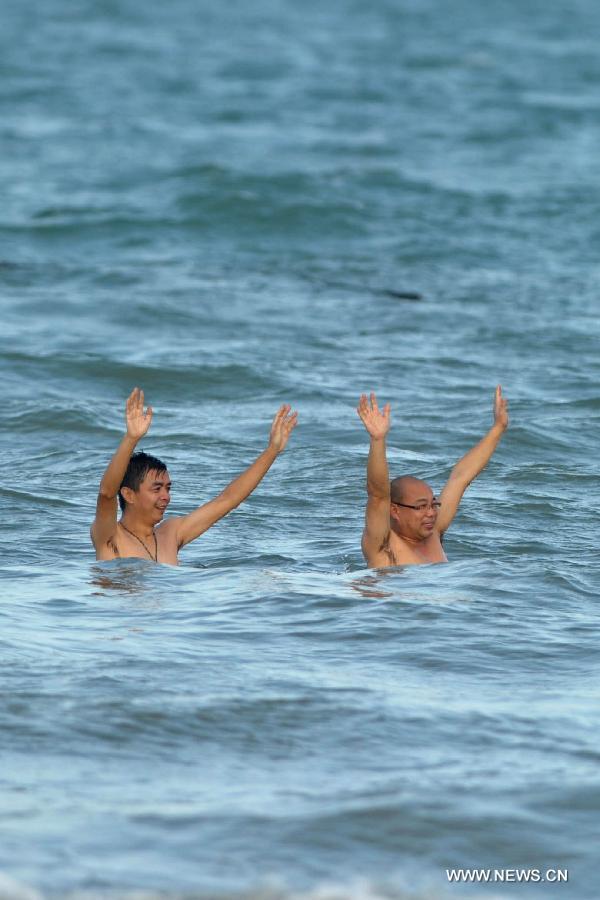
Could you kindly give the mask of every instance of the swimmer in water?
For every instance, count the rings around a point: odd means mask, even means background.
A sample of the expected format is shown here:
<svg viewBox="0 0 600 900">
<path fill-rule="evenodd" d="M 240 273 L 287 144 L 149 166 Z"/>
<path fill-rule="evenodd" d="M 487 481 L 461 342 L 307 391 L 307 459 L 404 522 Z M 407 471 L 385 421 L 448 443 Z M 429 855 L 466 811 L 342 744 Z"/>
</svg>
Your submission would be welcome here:
<svg viewBox="0 0 600 900">
<path fill-rule="evenodd" d="M 135 387 L 126 402 L 126 433 L 105 472 L 100 485 L 95 518 L 91 528 L 91 536 L 98 560 L 135 557 L 177 566 L 179 550 L 204 532 L 239 505 L 254 491 L 277 457 L 284 450 L 297 421 L 297 414 L 286 404 L 281 406 L 274 418 L 267 447 L 249 467 L 216 497 L 187 515 L 163 519 L 170 501 L 171 481 L 166 465 L 155 457 L 142 452 L 134 453 L 137 444 L 149 430 L 153 413 L 151 406 L 144 409 L 144 392 Z M 117 520 L 117 496 L 122 510 L 121 520 Z"/>
<path fill-rule="evenodd" d="M 380 411 L 375 395 L 361 395 L 357 411 L 370 436 L 370 446 L 367 468 L 367 490 L 368 496 L 364 529 L 362 539 L 362 551 L 369 566 L 378 568 L 400 565 L 448 562 L 442 544 L 443 535 L 453 520 L 465 490 L 488 463 L 508 425 L 508 403 L 498 385 L 495 392 L 494 407 L 494 424 L 482 440 L 455 464 L 438 500 L 427 483 L 410 475 L 402 476 L 390 482 L 386 454 L 386 436 L 390 427 L 390 405 L 386 404 Z"/>
</svg>

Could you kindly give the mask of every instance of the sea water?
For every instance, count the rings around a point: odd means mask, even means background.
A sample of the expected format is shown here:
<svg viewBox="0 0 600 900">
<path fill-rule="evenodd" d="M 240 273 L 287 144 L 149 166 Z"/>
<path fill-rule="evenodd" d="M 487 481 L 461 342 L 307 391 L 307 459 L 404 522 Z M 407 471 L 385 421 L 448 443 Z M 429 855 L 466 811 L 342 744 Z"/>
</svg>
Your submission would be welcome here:
<svg viewBox="0 0 600 900">
<path fill-rule="evenodd" d="M 0 527 L 0 897 L 14 898 L 364 898 L 527 897 L 597 900 L 599 811 L 598 444 L 600 409 L 598 274 L 600 12 L 590 0 L 566 3 L 375 0 L 143 3 L 139 0 L 8 1 L 1 12 L 0 409 L 2 468 Z M 247 503 L 182 552 L 179 569 L 128 560 L 97 564 L 88 537 L 99 479 L 124 430 L 124 400 L 134 384 L 142 386 L 156 413 L 142 447 L 166 460 L 174 483 L 171 512 L 182 515 L 214 496 L 265 447 L 272 415 L 283 401 L 299 409 L 299 424 L 286 450 Z M 422 476 L 439 492 L 455 461 L 487 431 L 497 382 L 510 400 L 511 425 L 486 470 L 468 491 L 445 542 L 450 564 L 368 572 L 360 552 L 368 439 L 354 408 L 363 390 L 391 403 L 390 471 Z M 450 884 L 448 868 L 497 869 L 497 881 Z M 535 870 L 568 872 L 568 882 L 514 880 Z"/>
</svg>

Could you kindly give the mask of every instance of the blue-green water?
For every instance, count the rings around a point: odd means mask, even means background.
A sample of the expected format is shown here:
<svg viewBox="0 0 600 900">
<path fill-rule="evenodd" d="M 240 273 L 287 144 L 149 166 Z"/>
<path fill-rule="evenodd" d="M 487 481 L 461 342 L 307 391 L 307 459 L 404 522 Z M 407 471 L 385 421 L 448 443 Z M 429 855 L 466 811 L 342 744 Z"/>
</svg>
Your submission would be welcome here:
<svg viewBox="0 0 600 900">
<path fill-rule="evenodd" d="M 597 899 L 600 795 L 598 709 L 598 442 L 600 411 L 598 261 L 600 190 L 600 11 L 594 3 L 440 2 L 190 2 L 13 2 L 2 7 L 0 105 L 1 456 L 0 896 L 4 898 L 251 898 L 319 900 L 520 896 Z M 250 501 L 183 552 L 179 570 L 136 562 L 95 565 L 88 534 L 99 477 L 123 430 L 123 401 L 134 384 L 143 385 L 156 415 L 143 447 L 165 459 L 174 481 L 173 512 L 182 513 L 213 496 L 264 447 L 271 415 L 283 400 L 298 408 L 301 421 L 287 449 Z M 511 426 L 490 465 L 469 491 L 446 542 L 450 565 L 375 573 L 366 571 L 360 552 L 367 440 L 354 409 L 359 393 L 372 389 L 393 405 L 390 469 L 426 478 L 439 491 L 453 463 L 489 427 L 493 387 L 500 381 L 511 403 Z M 449 885 L 446 868 L 569 869 L 568 884 Z"/>
</svg>

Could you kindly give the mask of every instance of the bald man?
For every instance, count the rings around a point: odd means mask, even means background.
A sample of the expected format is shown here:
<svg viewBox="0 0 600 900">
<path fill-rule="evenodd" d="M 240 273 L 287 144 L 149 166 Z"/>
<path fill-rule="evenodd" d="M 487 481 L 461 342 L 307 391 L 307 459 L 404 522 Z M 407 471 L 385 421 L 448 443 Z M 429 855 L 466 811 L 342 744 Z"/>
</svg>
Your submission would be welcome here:
<svg viewBox="0 0 600 900">
<path fill-rule="evenodd" d="M 396 478 L 390 482 L 386 454 L 386 437 L 390 427 L 390 403 L 379 409 L 375 395 L 361 395 L 357 411 L 370 437 L 370 447 L 367 466 L 367 490 L 368 496 L 364 529 L 362 539 L 362 551 L 369 566 L 378 568 L 401 565 L 448 562 L 442 544 L 442 537 L 454 518 L 465 490 L 488 463 L 508 425 L 508 403 L 498 385 L 494 400 L 494 423 L 483 439 L 455 464 L 438 501 L 428 483 L 409 475 Z"/>
</svg>

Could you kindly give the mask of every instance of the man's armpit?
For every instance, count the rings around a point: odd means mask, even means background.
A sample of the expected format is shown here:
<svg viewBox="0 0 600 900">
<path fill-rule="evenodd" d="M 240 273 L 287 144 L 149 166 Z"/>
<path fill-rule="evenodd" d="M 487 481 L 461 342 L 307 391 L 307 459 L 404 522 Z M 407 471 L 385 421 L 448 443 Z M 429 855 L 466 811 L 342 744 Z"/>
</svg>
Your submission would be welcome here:
<svg viewBox="0 0 600 900">
<path fill-rule="evenodd" d="M 363 531 L 361 545 L 364 552 L 372 556 L 384 552 L 389 541 L 390 531 L 388 530 L 383 539 L 379 539 L 373 536 L 367 527 Z"/>
<path fill-rule="evenodd" d="M 389 565 L 397 565 L 397 561 L 389 543 L 390 532 L 389 531 L 379 550 L 380 554 L 384 555 L 385 558 Z"/>
</svg>

